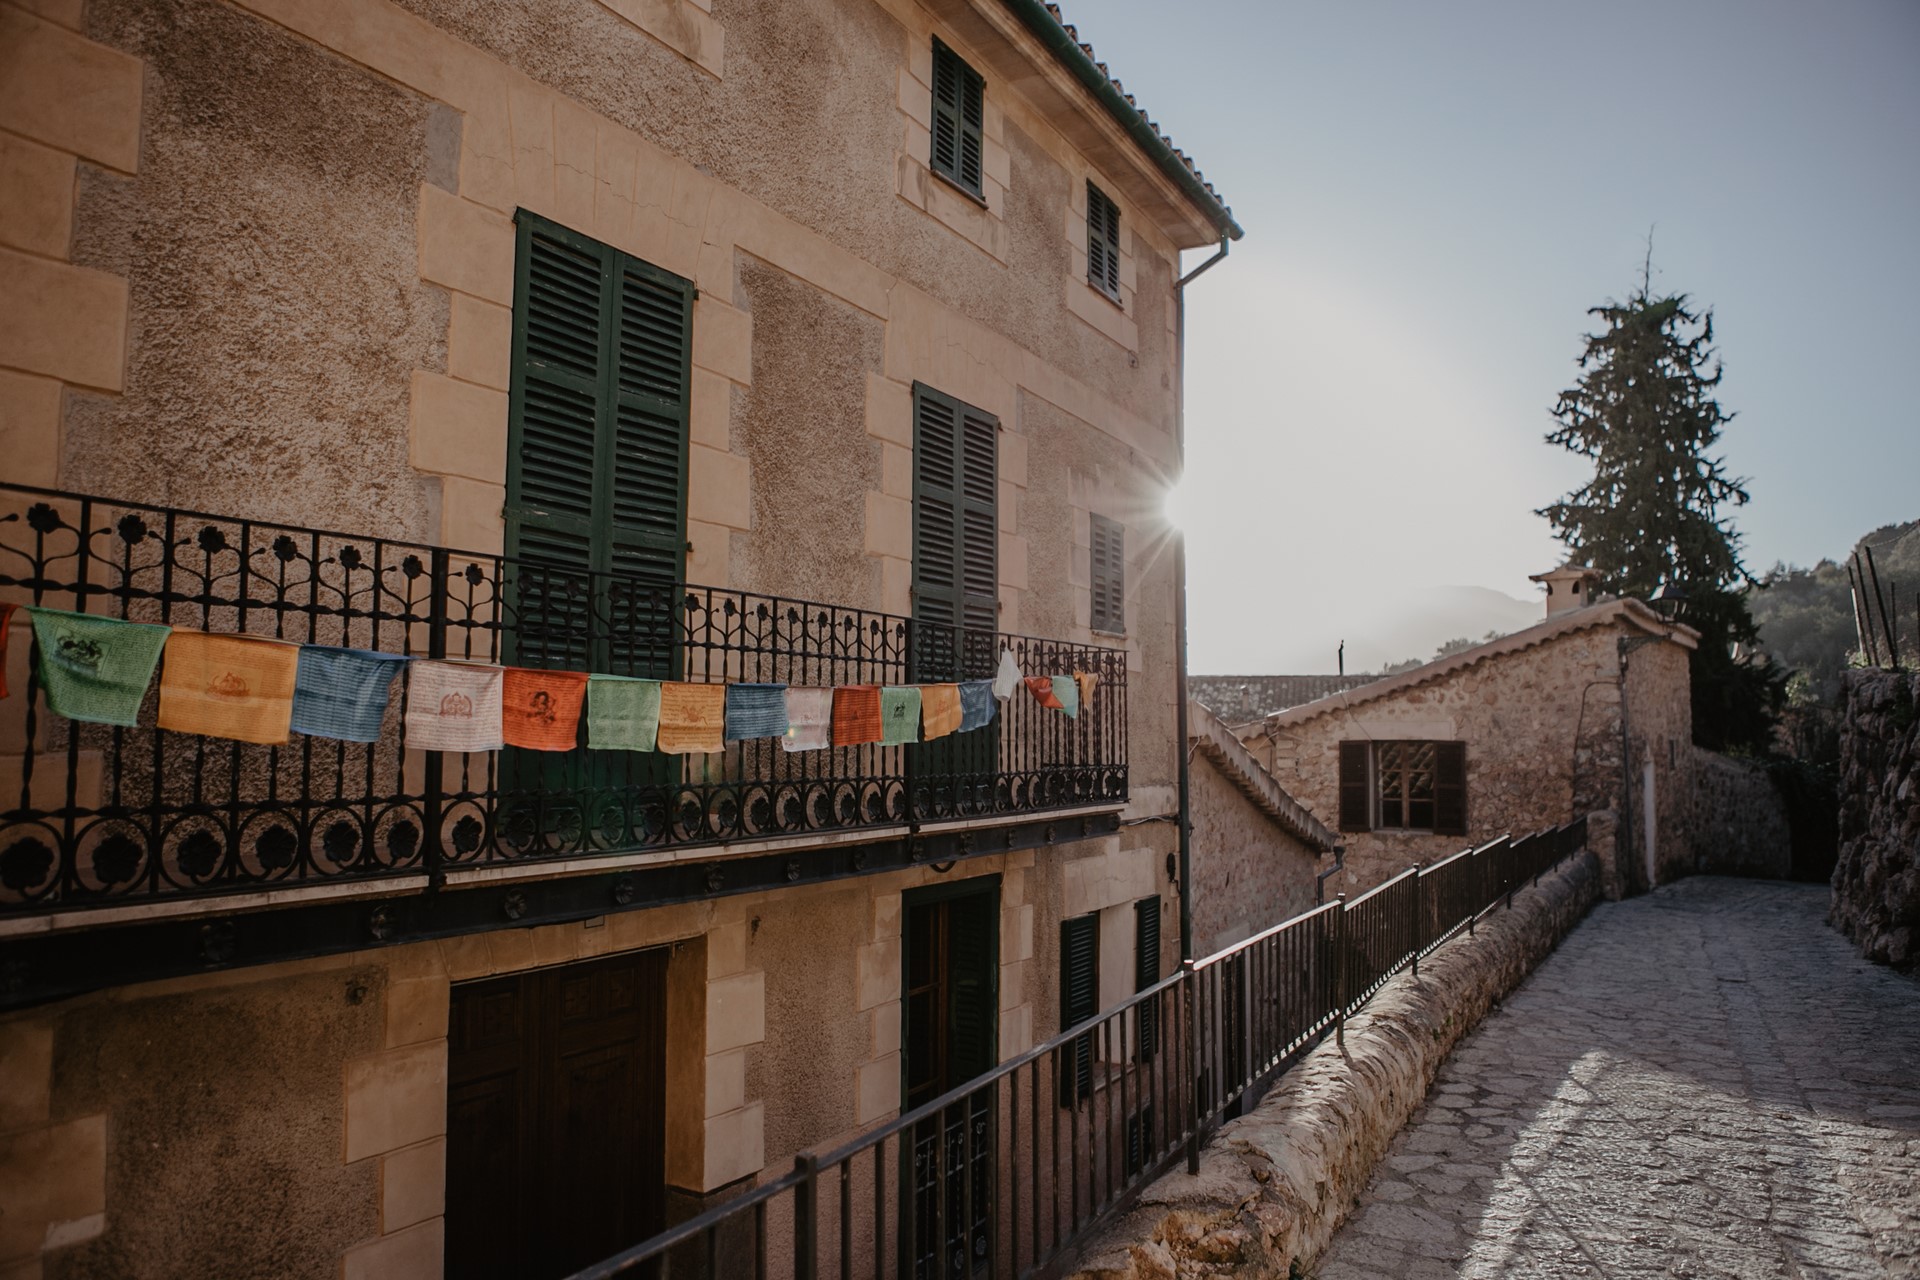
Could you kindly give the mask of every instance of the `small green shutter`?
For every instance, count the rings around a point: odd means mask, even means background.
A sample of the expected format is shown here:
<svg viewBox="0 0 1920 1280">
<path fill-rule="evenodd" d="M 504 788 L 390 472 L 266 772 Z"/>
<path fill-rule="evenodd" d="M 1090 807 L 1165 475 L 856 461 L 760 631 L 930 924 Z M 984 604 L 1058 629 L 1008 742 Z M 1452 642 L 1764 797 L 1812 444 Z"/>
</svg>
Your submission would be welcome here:
<svg viewBox="0 0 1920 1280">
<path fill-rule="evenodd" d="M 1062 921 L 1061 942 L 1061 1027 L 1064 1031 L 1092 1017 L 1097 1011 L 1098 981 L 1098 914 L 1092 913 Z M 1091 1094 L 1093 1081 L 1093 1032 L 1086 1033 L 1064 1048 L 1059 1068 L 1061 1101 L 1065 1107 Z"/>
<path fill-rule="evenodd" d="M 933 40 L 933 75 L 931 149 L 931 167 L 978 197 L 983 194 L 983 116 L 984 80 L 963 60 L 939 40 Z"/>
<path fill-rule="evenodd" d="M 1160 939 L 1161 901 L 1157 896 L 1136 901 L 1136 992 L 1146 990 L 1160 981 L 1161 943 Z M 1151 1058 L 1157 1046 L 1157 1007 L 1151 1002 L 1137 1006 L 1138 1055 L 1142 1062 Z"/>
<path fill-rule="evenodd" d="M 1369 743 L 1365 741 L 1342 741 L 1339 745 L 1338 779 L 1339 807 L 1339 829 L 1343 832 L 1362 832 L 1371 830 L 1372 801 L 1369 772 Z"/>
<path fill-rule="evenodd" d="M 1117 302 L 1120 297 L 1119 271 L 1120 267 L 1119 207 L 1089 180 L 1087 189 L 1088 280 L 1091 285 Z"/>
<path fill-rule="evenodd" d="M 948 964 L 951 977 L 949 1087 L 955 1087 L 990 1070 L 997 1063 L 997 992 L 999 894 L 990 892 L 955 899 L 949 907 Z"/>
<path fill-rule="evenodd" d="M 1466 746 L 1462 741 L 1434 742 L 1434 784 L 1435 805 L 1434 834 L 1464 836 L 1468 833 L 1466 787 Z"/>
<path fill-rule="evenodd" d="M 1124 528 L 1119 523 L 1095 513 L 1090 519 L 1091 626 L 1093 630 L 1118 634 L 1125 632 L 1124 599 L 1125 560 L 1124 555 Z"/>
<path fill-rule="evenodd" d="M 666 674 L 671 659 L 664 588 L 678 581 L 683 568 L 693 287 L 689 282 L 523 211 L 519 216 L 507 501 L 507 552 L 520 563 L 512 572 L 515 662 L 639 674 Z"/>
</svg>

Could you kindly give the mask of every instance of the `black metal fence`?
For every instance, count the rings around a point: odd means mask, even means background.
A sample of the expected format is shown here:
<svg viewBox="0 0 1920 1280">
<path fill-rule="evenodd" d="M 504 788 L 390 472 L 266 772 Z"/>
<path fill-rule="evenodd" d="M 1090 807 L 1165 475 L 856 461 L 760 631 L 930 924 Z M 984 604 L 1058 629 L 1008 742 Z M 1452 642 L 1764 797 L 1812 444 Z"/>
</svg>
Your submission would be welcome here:
<svg viewBox="0 0 1920 1280">
<path fill-rule="evenodd" d="M 1358 1009 L 1394 974 L 1423 957 L 1585 845 L 1585 818 L 1517 840 L 1504 837 L 1423 868 L 1414 868 L 1354 900 L 1325 904 L 1195 963 L 1113 1008 L 833 1151 L 801 1153 L 790 1171 L 571 1278 L 597 1280 L 619 1276 L 790 1277 L 794 1280 L 961 1280 L 1054 1274 L 1113 1212 L 1183 1157 L 1194 1170 L 1208 1131 L 1247 1108 L 1285 1068 Z"/>
<path fill-rule="evenodd" d="M 0 709 L 0 914 L 451 871 L 467 866 L 768 839 L 1123 802 L 1127 796 L 1127 671 L 1123 650 L 925 624 L 872 610 L 546 565 L 533 561 L 0 484 L 0 600 L 197 629 L 401 653 L 682 680 L 888 685 L 990 677 L 1003 648 L 1031 675 L 1086 673 L 1098 678 L 1092 701 L 1072 720 L 1018 692 L 988 727 L 918 746 L 872 745 L 787 753 L 776 739 L 734 743 L 715 756 L 606 751 L 446 753 L 408 749 L 403 676 L 378 744 L 296 736 L 281 747 L 72 722 L 48 714 L 32 661 L 11 663 L 18 683 Z M 16 619 L 11 642 L 27 650 L 29 631 Z M 139 723 L 154 724 L 152 689 Z"/>
</svg>

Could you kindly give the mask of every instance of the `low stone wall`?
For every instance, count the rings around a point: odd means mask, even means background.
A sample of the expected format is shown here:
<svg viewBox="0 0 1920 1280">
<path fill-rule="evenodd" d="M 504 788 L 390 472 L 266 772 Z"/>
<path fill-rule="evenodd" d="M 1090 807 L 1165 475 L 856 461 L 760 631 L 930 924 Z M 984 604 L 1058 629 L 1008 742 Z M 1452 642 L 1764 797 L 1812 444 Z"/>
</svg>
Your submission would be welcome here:
<svg viewBox="0 0 1920 1280">
<path fill-rule="evenodd" d="M 1735 759 L 1706 749 L 1694 748 L 1693 809 L 1689 832 L 1695 873 L 1785 879 L 1792 868 L 1792 833 L 1786 804 L 1767 769 L 1759 763 Z"/>
<path fill-rule="evenodd" d="M 1842 728 L 1839 855 L 1831 883 L 1834 892 L 1829 921 L 1853 940 L 1870 960 L 1906 967 L 1920 958 L 1920 674 L 1856 670 L 1845 675 L 1846 711 Z"/>
<path fill-rule="evenodd" d="M 1463 934 L 1423 961 L 1419 978 L 1402 972 L 1347 1024 L 1344 1048 L 1330 1037 L 1284 1075 L 1252 1113 L 1223 1127 L 1203 1150 L 1198 1176 L 1179 1169 L 1146 1188 L 1136 1206 L 1086 1249 L 1076 1275 L 1084 1280 L 1165 1280 L 1226 1275 L 1251 1280 L 1284 1280 L 1317 1258 L 1351 1209 L 1393 1138 L 1416 1110 L 1451 1048 L 1567 934 L 1601 894 L 1599 862 L 1590 852 L 1577 858 L 1481 921 L 1473 938 Z"/>
</svg>

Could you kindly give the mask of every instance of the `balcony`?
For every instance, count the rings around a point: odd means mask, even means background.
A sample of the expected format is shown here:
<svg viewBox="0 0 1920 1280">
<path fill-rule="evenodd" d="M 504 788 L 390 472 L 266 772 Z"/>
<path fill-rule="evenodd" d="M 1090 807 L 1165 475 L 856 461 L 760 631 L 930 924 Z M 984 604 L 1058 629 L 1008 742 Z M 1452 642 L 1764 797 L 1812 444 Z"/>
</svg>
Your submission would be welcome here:
<svg viewBox="0 0 1920 1280">
<path fill-rule="evenodd" d="M 504 557 L 49 491 L 0 486 L 0 600 L 183 627 L 398 653 L 695 681 L 768 681 L 795 685 L 904 684 L 991 677 L 1004 647 L 1028 675 L 1091 672 L 1100 681 L 1090 704 L 1073 720 L 1019 692 L 986 728 L 915 746 L 870 745 L 788 753 L 777 740 L 742 741 L 713 756 L 604 751 L 447 753 L 409 749 L 402 717 L 405 678 L 396 687 L 379 742 L 366 745 L 294 734 L 286 745 L 263 746 L 154 729 L 156 688 L 149 688 L 136 729 L 75 722 L 50 714 L 32 668 L 13 655 L 14 686 L 0 716 L 0 924 L 76 912 L 127 919 L 173 914 L 167 904 L 244 894 L 256 903 L 387 893 L 684 862 L 698 850 L 707 892 L 751 887 L 713 859 L 747 853 L 778 856 L 785 881 L 821 878 L 820 846 L 847 846 L 837 874 L 869 869 L 858 848 L 893 836 L 915 857 L 985 850 L 963 833 L 1076 811 L 1108 815 L 1127 800 L 1127 670 L 1122 650 L 936 625 L 870 610 L 629 576 L 566 571 Z M 612 889 L 616 905 L 644 905 L 629 881 Z M 11 643 L 25 649 L 31 633 L 16 617 Z"/>
</svg>

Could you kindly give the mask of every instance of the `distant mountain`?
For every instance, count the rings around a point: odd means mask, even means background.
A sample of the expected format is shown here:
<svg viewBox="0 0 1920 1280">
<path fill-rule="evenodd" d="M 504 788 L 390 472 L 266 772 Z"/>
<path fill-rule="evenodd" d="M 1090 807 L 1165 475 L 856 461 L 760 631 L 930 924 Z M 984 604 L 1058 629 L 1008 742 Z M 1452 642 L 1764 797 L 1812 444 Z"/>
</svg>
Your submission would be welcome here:
<svg viewBox="0 0 1920 1280">
<path fill-rule="evenodd" d="M 1366 650 L 1387 655 L 1372 662 L 1373 669 L 1408 659 L 1430 660 L 1439 648 L 1462 637 L 1478 643 L 1490 632 L 1505 636 L 1545 619 L 1544 599 L 1521 600 L 1490 588 L 1467 586 L 1447 586 L 1424 589 L 1401 599 L 1396 616 L 1381 619 L 1365 636 Z"/>
<path fill-rule="evenodd" d="M 1920 593 L 1920 521 L 1884 526 L 1860 539 L 1844 564 L 1823 559 L 1809 569 L 1779 564 L 1761 578 L 1764 586 L 1749 593 L 1750 606 L 1760 630 L 1760 645 L 1772 660 L 1804 676 L 1789 688 L 1796 700 L 1830 704 L 1839 691 L 1839 676 L 1859 646 L 1854 599 L 1847 569 L 1854 553 L 1871 547 L 1883 598 L 1898 597 L 1897 621 L 1903 662 L 1920 653 L 1920 621 L 1916 620 L 1914 600 Z M 1874 633 L 1882 649 L 1885 644 L 1876 608 Z M 1871 577 L 1865 587 L 1869 597 L 1873 591 Z"/>
</svg>

